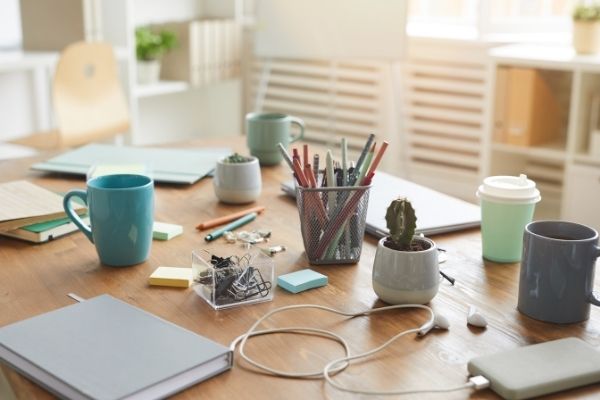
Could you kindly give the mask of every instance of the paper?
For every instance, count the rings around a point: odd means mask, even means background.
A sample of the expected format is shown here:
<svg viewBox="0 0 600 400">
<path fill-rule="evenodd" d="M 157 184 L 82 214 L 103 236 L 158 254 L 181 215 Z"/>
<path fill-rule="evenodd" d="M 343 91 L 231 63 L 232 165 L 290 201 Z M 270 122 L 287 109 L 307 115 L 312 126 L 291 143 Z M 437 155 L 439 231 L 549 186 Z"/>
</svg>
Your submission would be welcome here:
<svg viewBox="0 0 600 400">
<path fill-rule="evenodd" d="M 59 195 L 27 181 L 21 180 L 0 184 L 0 230 L 9 230 L 45 220 L 55 219 L 65 215 L 63 207 L 63 197 Z M 82 209 L 82 205 L 76 205 L 74 209 Z"/>
</svg>

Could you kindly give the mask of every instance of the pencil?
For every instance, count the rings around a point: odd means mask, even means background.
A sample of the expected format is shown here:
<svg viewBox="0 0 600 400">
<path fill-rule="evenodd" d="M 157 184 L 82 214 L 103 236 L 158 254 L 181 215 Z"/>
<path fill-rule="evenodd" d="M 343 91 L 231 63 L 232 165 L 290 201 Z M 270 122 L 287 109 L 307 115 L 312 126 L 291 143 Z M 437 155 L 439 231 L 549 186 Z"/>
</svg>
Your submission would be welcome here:
<svg viewBox="0 0 600 400">
<path fill-rule="evenodd" d="M 265 206 L 257 206 L 237 212 L 224 216 L 212 219 L 208 221 L 199 224 L 195 229 L 203 230 L 224 224 L 254 212 L 260 214 L 265 210 Z"/>
<path fill-rule="evenodd" d="M 257 213 L 253 212 L 242 217 L 232 222 L 227 225 L 212 232 L 205 237 L 205 241 L 212 241 L 222 236 L 226 231 L 231 231 L 248 223 L 252 221 L 257 217 Z"/>
<path fill-rule="evenodd" d="M 293 162 L 294 171 L 296 175 L 296 177 L 300 186 L 305 187 L 309 187 L 308 181 L 307 180 L 303 173 L 302 168 L 300 164 L 299 157 L 298 158 L 294 157 Z"/>
<path fill-rule="evenodd" d="M 368 171 L 367 176 L 372 176 L 377 168 L 382 158 L 382 157 L 386 150 L 389 144 L 387 141 L 384 141 L 375 158 L 372 162 Z"/>
<path fill-rule="evenodd" d="M 303 164 L 304 168 L 308 163 L 309 165 L 309 159 L 308 146 L 309 145 L 305 144 L 303 146 Z"/>
</svg>

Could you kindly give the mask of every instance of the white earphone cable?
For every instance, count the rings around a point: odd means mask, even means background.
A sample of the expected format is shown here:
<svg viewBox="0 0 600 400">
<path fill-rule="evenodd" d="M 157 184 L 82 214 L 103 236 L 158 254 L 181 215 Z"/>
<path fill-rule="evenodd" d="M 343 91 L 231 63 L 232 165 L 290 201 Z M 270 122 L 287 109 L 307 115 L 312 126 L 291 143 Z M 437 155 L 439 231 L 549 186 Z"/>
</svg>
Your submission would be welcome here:
<svg viewBox="0 0 600 400">
<path fill-rule="evenodd" d="M 480 381 L 474 382 L 473 378 L 467 383 L 456 387 L 437 389 L 425 389 L 384 391 L 364 390 L 348 388 L 333 381 L 331 375 L 340 372 L 346 368 L 352 360 L 368 357 L 384 349 L 401 337 L 413 333 L 427 332 L 429 328 L 433 327 L 435 322 L 435 314 L 430 307 L 418 304 L 411 304 L 395 305 L 372 309 L 356 313 L 350 313 L 323 306 L 311 304 L 303 304 L 283 307 L 272 310 L 256 321 L 247 332 L 236 338 L 229 346 L 233 352 L 239 343 L 239 354 L 249 364 L 263 371 L 276 376 L 291 378 L 323 378 L 336 389 L 351 393 L 373 395 L 396 395 L 422 393 L 435 393 L 456 391 L 470 388 L 481 389 L 487 386 Z M 317 309 L 349 317 L 364 316 L 380 312 L 404 308 L 416 308 L 427 310 L 430 316 L 427 322 L 420 327 L 406 330 L 395 335 L 379 346 L 361 354 L 351 355 L 348 343 L 344 338 L 333 332 L 321 329 L 306 327 L 288 327 L 256 331 L 257 326 L 275 314 L 287 311 L 307 308 Z M 277 370 L 254 360 L 245 353 L 245 345 L 250 337 L 276 333 L 296 333 L 314 335 L 330 338 L 338 342 L 344 347 L 345 357 L 331 361 L 321 370 L 317 372 L 292 372 Z"/>
</svg>

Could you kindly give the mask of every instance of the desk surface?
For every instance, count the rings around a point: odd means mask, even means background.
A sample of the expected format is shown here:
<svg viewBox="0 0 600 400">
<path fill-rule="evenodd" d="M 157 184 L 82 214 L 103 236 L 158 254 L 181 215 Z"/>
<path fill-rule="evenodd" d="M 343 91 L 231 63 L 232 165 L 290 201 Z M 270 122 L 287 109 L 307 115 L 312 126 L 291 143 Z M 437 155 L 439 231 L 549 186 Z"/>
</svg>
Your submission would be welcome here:
<svg viewBox="0 0 600 400">
<path fill-rule="evenodd" d="M 147 278 L 158 265 L 190 266 L 192 249 L 210 248 L 216 254 L 227 253 L 233 246 L 219 241 L 205 245 L 204 235 L 193 228 L 199 222 L 243 208 L 219 204 L 214 195 L 210 178 L 191 186 L 159 185 L 156 189 L 156 220 L 184 225 L 184 235 L 167 242 L 154 241 L 149 261 L 139 265 L 121 269 L 101 266 L 93 246 L 80 232 L 46 244 L 36 245 L 0 237 L 0 326 L 71 304 L 66 294 L 72 291 L 86 298 L 108 293 L 186 328 L 227 345 L 267 311 L 286 305 L 313 303 L 353 311 L 383 306 L 371 288 L 371 273 L 377 240 L 366 237 L 360 263 L 356 265 L 316 266 L 312 268 L 329 276 L 329 286 L 294 295 L 277 288 L 272 302 L 216 312 L 190 289 L 148 287 Z M 482 261 L 479 229 L 433 237 L 439 246 L 447 250 L 448 261 L 441 265 L 443 271 L 457 279 L 456 287 L 444 282 L 430 306 L 450 319 L 450 330 L 432 332 L 424 338 L 404 337 L 371 361 L 354 364 L 337 377 L 340 382 L 362 388 L 393 389 L 427 388 L 456 386 L 466 381 L 468 360 L 473 357 L 519 346 L 576 335 L 594 346 L 600 345 L 600 314 L 594 309 L 588 322 L 565 326 L 542 323 L 523 316 L 516 310 L 519 264 L 501 265 Z M 318 380 L 290 380 L 253 373 L 237 359 L 232 370 L 177 395 L 178 399 L 284 398 L 288 399 L 357 398 L 337 391 Z M 318 311 L 298 311 L 275 316 L 268 326 L 308 325 L 336 331 L 349 340 L 353 352 L 361 352 L 379 345 L 398 332 L 420 325 L 427 318 L 423 311 L 403 310 L 350 320 Z M 272 229 L 272 244 L 284 244 L 288 250 L 275 256 L 276 274 L 288 273 L 309 266 L 304 254 L 295 203 L 280 192 L 280 182 L 290 177 L 286 167 L 263 168 L 263 189 L 259 203 L 268 209 L 248 227 Z M 254 339 L 248 344 L 248 354 L 279 369 L 312 370 L 343 354 L 335 341 L 282 334 Z M 0 181 L 25 178 L 56 191 L 85 187 L 81 179 L 42 174 L 27 170 L 33 159 L 0 162 Z M 17 398 L 52 398 L 47 392 L 6 367 L 1 368 Z M 484 331 L 466 326 L 466 313 L 469 303 L 476 306 L 488 317 L 489 327 Z M 439 399 L 497 398 L 492 391 L 487 390 L 471 395 L 468 390 L 430 397 Z M 596 398 L 600 392 L 599 384 L 552 398 Z M 232 145 L 244 152 L 243 143 L 240 139 Z M 201 146 L 203 141 L 185 145 Z"/>
</svg>

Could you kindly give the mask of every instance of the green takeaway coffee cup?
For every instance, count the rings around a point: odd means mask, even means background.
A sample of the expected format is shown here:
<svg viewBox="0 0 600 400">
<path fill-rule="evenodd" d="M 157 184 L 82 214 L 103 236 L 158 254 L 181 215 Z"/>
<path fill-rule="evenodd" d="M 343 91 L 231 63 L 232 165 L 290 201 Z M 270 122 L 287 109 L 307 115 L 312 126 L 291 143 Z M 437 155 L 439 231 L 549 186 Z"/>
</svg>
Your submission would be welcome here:
<svg viewBox="0 0 600 400">
<path fill-rule="evenodd" d="M 483 257 L 494 262 L 511 263 L 520 261 L 522 255 L 523 237 L 525 226 L 532 221 L 535 205 L 542 199 L 534 181 L 527 179 L 526 175 L 522 174 L 518 177 L 512 176 L 494 176 L 485 178 L 482 185 L 480 185 L 476 194 L 481 204 L 481 222 Z"/>
</svg>

